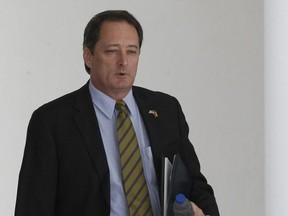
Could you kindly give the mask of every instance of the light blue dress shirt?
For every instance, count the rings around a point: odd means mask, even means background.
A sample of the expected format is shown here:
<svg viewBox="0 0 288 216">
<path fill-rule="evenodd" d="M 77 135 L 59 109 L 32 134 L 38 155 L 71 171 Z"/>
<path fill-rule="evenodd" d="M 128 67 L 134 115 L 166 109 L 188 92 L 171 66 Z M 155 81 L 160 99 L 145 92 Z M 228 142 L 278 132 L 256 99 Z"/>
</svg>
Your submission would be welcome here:
<svg viewBox="0 0 288 216">
<path fill-rule="evenodd" d="M 122 182 L 122 176 L 117 137 L 116 120 L 118 112 L 115 108 L 115 100 L 95 88 L 90 80 L 89 84 L 89 88 L 98 121 L 101 134 L 108 163 L 110 174 L 110 193 L 111 207 L 110 216 L 123 216 L 128 215 L 128 209 L 125 195 Z M 130 117 L 135 130 L 136 135 L 141 154 L 142 161 L 143 163 L 144 173 L 146 180 L 154 216 L 160 216 L 161 213 L 159 196 L 156 176 L 150 144 L 145 127 L 136 102 L 134 98 L 131 90 L 125 98 L 123 99 L 128 107 Z"/>
</svg>

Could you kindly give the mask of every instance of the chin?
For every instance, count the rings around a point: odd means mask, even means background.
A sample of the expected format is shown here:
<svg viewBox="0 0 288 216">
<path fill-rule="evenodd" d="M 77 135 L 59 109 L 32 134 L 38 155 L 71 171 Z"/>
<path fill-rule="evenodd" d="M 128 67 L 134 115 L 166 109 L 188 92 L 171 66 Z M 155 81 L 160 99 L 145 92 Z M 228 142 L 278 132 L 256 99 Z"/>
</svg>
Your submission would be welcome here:
<svg viewBox="0 0 288 216">
<path fill-rule="evenodd" d="M 126 82 L 119 82 L 116 84 L 115 85 L 116 88 L 121 89 L 121 88 L 124 89 L 128 89 L 132 88 L 133 82 L 129 81 L 130 82 L 124 81 Z"/>
</svg>

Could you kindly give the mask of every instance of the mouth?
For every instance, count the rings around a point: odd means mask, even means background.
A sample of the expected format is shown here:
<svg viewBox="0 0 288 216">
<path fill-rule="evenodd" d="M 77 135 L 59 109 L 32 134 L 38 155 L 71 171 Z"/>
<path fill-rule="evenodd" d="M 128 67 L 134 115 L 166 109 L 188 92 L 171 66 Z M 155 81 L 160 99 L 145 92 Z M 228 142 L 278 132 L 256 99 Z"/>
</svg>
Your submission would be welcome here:
<svg viewBox="0 0 288 216">
<path fill-rule="evenodd" d="M 119 76 L 124 76 L 128 74 L 124 72 L 123 72 L 117 72 L 116 75 Z"/>
</svg>

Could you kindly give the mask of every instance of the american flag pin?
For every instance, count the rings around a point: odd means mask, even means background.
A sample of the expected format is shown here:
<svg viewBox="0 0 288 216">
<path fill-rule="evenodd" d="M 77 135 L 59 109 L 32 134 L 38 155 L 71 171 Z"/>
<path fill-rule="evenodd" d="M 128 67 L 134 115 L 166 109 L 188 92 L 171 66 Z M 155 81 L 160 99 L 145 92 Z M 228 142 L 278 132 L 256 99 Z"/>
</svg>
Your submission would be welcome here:
<svg viewBox="0 0 288 216">
<path fill-rule="evenodd" d="M 158 113 L 154 110 L 149 110 L 149 114 L 151 114 L 155 117 L 153 118 L 156 118 L 158 117 Z"/>
</svg>

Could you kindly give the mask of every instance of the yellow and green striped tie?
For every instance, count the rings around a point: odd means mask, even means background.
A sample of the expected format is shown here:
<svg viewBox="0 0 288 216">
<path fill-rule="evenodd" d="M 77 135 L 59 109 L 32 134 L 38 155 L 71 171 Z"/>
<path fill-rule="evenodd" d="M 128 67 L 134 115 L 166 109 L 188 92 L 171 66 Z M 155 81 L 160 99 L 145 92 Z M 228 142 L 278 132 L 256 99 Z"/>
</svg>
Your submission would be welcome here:
<svg viewBox="0 0 288 216">
<path fill-rule="evenodd" d="M 116 102 L 116 108 L 119 112 L 116 122 L 117 126 L 117 131 L 119 147 L 120 157 L 122 167 L 122 171 L 123 183 L 128 205 L 130 216 L 153 216 L 148 191 L 143 171 L 143 167 L 141 159 L 140 150 L 137 141 L 136 135 L 131 121 L 127 111 L 125 103 L 122 99 Z"/>
</svg>

